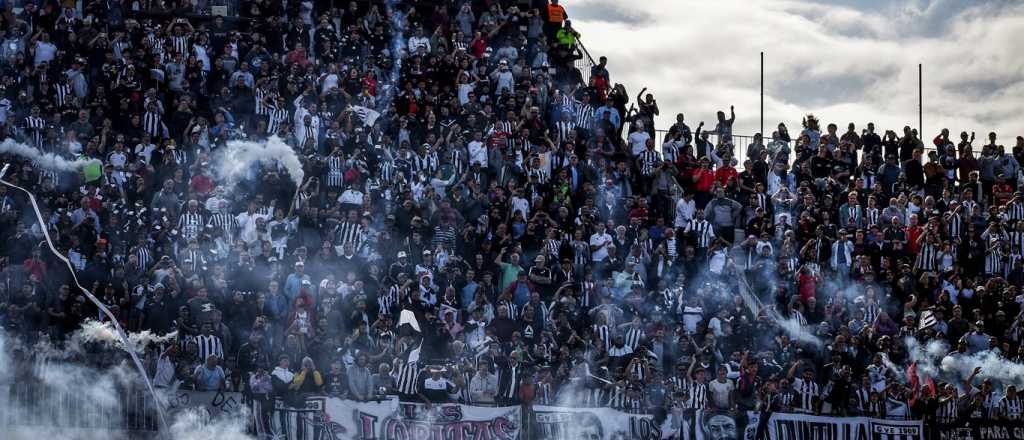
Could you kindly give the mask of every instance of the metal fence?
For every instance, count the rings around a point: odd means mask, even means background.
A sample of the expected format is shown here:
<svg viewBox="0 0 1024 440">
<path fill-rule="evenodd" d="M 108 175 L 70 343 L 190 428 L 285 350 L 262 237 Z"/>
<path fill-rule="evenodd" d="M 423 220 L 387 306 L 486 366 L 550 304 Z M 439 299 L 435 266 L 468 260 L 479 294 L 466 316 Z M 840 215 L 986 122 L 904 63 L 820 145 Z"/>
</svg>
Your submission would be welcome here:
<svg viewBox="0 0 1024 440">
<path fill-rule="evenodd" d="M 582 77 L 584 86 L 585 85 L 589 84 L 591 74 L 591 70 L 596 64 L 596 63 L 581 41 L 578 38 L 576 46 L 582 57 L 574 62 L 574 66 L 580 73 Z"/>
<path fill-rule="evenodd" d="M 75 430 L 91 430 L 113 432 L 141 432 L 156 431 L 160 428 L 153 398 L 142 386 L 120 387 L 112 391 L 116 401 L 111 401 L 110 396 L 93 396 L 75 389 L 73 383 L 63 389 L 43 385 L 30 381 L 19 381 L 0 387 L 0 398 L 5 400 L 0 406 L 0 431 L 22 427 L 45 427 L 50 429 Z"/>
</svg>

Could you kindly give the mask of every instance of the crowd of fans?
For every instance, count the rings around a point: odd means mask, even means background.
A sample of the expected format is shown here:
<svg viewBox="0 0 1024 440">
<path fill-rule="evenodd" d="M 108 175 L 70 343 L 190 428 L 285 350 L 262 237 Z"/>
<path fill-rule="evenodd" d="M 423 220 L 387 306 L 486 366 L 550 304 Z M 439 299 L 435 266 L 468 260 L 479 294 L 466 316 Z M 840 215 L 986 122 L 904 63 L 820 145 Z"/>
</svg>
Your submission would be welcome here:
<svg viewBox="0 0 1024 440">
<path fill-rule="evenodd" d="M 27 348 L 43 339 L 59 345 L 87 319 L 103 319 L 43 243 L 44 228 L 74 265 L 81 283 L 109 306 L 126 330 L 177 333 L 179 342 L 151 349 L 146 358 L 156 385 L 238 390 L 257 400 L 319 392 L 363 401 L 396 394 L 406 401 L 607 406 L 635 413 L 695 408 L 782 411 L 955 421 L 965 417 L 1019 419 L 1023 407 L 1012 385 L 963 377 L 923 383 L 906 374 L 908 338 L 946 341 L 955 357 L 991 350 L 1011 363 L 1021 361 L 1020 287 L 1024 279 L 1024 198 L 1019 190 L 1024 139 L 1007 149 L 994 132 L 977 148 L 973 132 L 953 139 L 945 129 L 926 146 L 917 132 L 825 128 L 810 114 L 795 137 L 781 124 L 768 140 L 732 145 L 733 111 L 718 113 L 713 127 L 677 119 L 658 146 L 654 123 L 659 104 L 642 91 L 631 106 L 625 86 L 613 83 L 604 57 L 585 73 L 574 66 L 584 56 L 565 10 L 555 0 L 359 2 L 217 1 L 4 2 L 0 135 L 60 156 L 102 160 L 99 175 L 53 170 L 11 154 L 2 159 L 13 166 L 3 179 L 34 191 L 47 223 L 40 225 L 24 195 L 0 185 L 0 327 Z M 262 140 L 274 134 L 295 148 L 307 178 L 294 183 L 280 166 L 258 166 L 240 183 L 218 179 L 219 154 L 232 139 Z"/>
</svg>

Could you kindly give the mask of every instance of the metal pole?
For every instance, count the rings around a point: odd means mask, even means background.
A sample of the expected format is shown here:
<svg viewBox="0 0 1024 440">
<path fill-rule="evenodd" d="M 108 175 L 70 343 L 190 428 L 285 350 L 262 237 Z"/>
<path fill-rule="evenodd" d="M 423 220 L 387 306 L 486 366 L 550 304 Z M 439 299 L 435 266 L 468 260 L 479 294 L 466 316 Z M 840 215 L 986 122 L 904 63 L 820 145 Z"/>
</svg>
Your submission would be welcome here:
<svg viewBox="0 0 1024 440">
<path fill-rule="evenodd" d="M 919 63 L 919 125 L 918 129 L 919 133 L 919 139 L 924 139 L 925 135 L 923 131 L 923 65 Z"/>
<path fill-rule="evenodd" d="M 760 132 L 764 137 L 764 53 L 763 50 L 760 54 Z"/>
</svg>

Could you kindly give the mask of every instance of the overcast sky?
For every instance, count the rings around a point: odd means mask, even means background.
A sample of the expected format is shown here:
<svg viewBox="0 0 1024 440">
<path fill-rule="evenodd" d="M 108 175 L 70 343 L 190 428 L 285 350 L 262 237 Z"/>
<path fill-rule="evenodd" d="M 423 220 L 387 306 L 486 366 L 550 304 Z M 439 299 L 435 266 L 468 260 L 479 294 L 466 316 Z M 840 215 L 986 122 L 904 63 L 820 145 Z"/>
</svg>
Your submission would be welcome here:
<svg viewBox="0 0 1024 440">
<path fill-rule="evenodd" d="M 828 2 L 789 0 L 655 0 L 633 1 L 609 0 L 563 0 L 569 16 L 592 56 L 608 55 L 612 81 L 625 84 L 633 98 L 645 86 L 658 101 L 661 112 L 657 128 L 668 128 L 677 113 L 683 112 L 692 128 L 700 119 L 713 126 L 715 111 L 735 105 L 738 118 L 733 133 L 747 135 L 759 131 L 759 52 L 765 51 L 765 129 L 768 135 L 779 122 L 785 122 L 791 134 L 799 131 L 801 116 L 812 111 L 823 123 L 836 122 L 842 132 L 849 121 L 861 128 L 872 120 L 880 131 L 918 125 L 918 63 L 924 64 L 924 137 L 929 140 L 944 126 L 956 133 L 962 130 L 984 133 L 996 130 L 1001 144 L 1012 145 L 1017 135 L 1024 135 L 1024 2 L 1013 0 L 968 1 L 964 0 L 835 0 Z"/>
</svg>

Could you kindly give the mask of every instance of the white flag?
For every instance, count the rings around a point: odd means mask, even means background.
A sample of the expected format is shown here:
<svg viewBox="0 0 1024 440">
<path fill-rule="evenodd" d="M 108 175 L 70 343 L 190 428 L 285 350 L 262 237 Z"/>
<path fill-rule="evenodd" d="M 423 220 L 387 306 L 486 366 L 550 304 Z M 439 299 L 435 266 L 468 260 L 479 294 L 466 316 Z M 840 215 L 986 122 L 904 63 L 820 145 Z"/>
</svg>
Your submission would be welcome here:
<svg viewBox="0 0 1024 440">
<path fill-rule="evenodd" d="M 374 126 L 376 119 L 380 117 L 380 113 L 376 111 L 366 107 L 360 106 L 351 106 L 350 108 L 359 118 L 367 126 Z"/>
<path fill-rule="evenodd" d="M 405 309 L 401 311 L 399 320 L 398 325 L 400 327 L 404 324 L 409 324 L 416 332 L 421 332 L 421 330 L 417 319 L 413 311 Z"/>
</svg>

